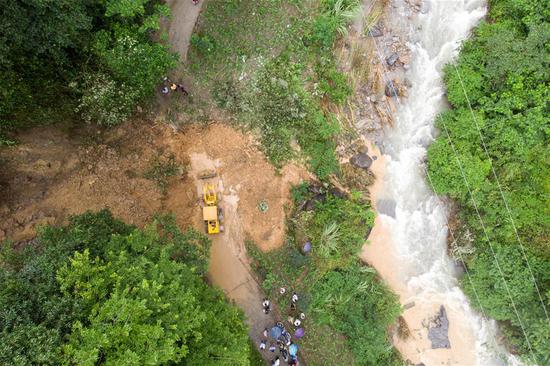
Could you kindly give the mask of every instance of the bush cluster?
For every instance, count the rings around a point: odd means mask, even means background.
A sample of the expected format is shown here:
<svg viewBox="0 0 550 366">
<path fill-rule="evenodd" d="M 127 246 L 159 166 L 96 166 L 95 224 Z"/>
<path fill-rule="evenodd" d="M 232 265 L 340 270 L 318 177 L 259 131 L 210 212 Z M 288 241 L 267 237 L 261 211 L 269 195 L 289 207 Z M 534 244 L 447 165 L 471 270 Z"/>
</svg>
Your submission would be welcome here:
<svg viewBox="0 0 550 366">
<path fill-rule="evenodd" d="M 88 213 L 72 218 L 67 227 L 46 227 L 40 234 L 33 245 L 25 247 L 22 252 L 14 252 L 7 244 L 1 248 L 0 265 L 0 365 L 155 365 L 160 364 L 183 365 L 248 365 L 251 352 L 242 312 L 226 302 L 222 292 L 207 285 L 203 279 L 207 269 L 210 242 L 205 236 L 191 229 L 183 233 L 178 230 L 173 218 L 161 217 L 141 231 L 113 218 L 109 212 L 105 210 L 98 213 Z"/>
<path fill-rule="evenodd" d="M 83 0 L 31 1 L 6 0 L 0 20 L 0 49 L 3 55 L 0 59 L 0 87 L 2 95 L 0 99 L 0 133 L 18 126 L 37 124 L 59 120 L 62 112 L 65 118 L 75 117 L 75 110 L 83 120 L 109 126 L 123 122 L 135 109 L 136 105 L 152 95 L 155 87 L 169 69 L 175 65 L 177 57 L 170 53 L 167 46 L 153 40 L 152 34 L 160 29 L 159 18 L 169 14 L 169 8 L 156 0 L 141 0 L 137 1 L 111 0 L 92 2 Z"/>
<path fill-rule="evenodd" d="M 263 282 L 263 288 L 274 297 L 278 298 L 278 288 L 283 286 L 298 292 L 300 296 L 299 306 L 307 315 L 305 326 L 306 336 L 300 343 L 306 354 L 308 364 L 401 365 L 401 361 L 396 351 L 392 347 L 386 330 L 395 323 L 400 313 L 398 299 L 377 277 L 373 269 L 359 262 L 358 253 L 373 225 L 374 214 L 367 203 L 360 201 L 358 197 L 343 198 L 332 189 L 311 189 L 306 183 L 294 188 L 293 195 L 297 209 L 290 218 L 287 242 L 283 248 L 267 254 L 261 252 L 252 244 L 247 248 L 254 259 L 253 267 Z M 306 241 L 311 241 L 312 250 L 306 254 L 301 250 Z M 281 299 L 278 305 L 284 310 L 288 305 L 288 299 Z"/>
</svg>

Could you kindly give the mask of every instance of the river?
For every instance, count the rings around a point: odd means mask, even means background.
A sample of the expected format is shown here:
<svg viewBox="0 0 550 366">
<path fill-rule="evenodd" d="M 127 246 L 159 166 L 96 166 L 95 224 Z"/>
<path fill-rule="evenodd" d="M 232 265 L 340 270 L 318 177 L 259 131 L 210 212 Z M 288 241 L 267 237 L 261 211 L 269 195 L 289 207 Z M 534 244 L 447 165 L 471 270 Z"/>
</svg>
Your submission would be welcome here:
<svg viewBox="0 0 550 366">
<path fill-rule="evenodd" d="M 411 86 L 406 97 L 396 102 L 392 128 L 386 129 L 378 142 L 381 152 L 371 145 L 371 152 L 378 156 L 372 168 L 378 179 L 370 191 L 374 205 L 378 205 L 379 214 L 367 245 L 363 249 L 362 258 L 375 267 L 387 283 L 398 295 L 402 304 L 415 304 L 402 314 L 411 331 L 407 340 L 394 336 L 394 343 L 406 360 L 427 365 L 464 365 L 468 366 L 521 365 L 498 342 L 498 331 L 494 321 L 486 319 L 472 309 L 468 300 L 458 285 L 456 265 L 447 255 L 447 207 L 433 192 L 426 178 L 425 163 L 428 146 L 438 133 L 434 126 L 435 117 L 446 107 L 445 91 L 442 80 L 442 68 L 457 55 L 461 42 L 468 37 L 472 28 L 482 19 L 486 12 L 486 2 L 478 0 L 432 0 L 424 9 L 409 20 L 403 15 L 402 23 L 408 22 L 412 55 L 410 67 L 406 74 Z M 445 308 L 450 323 L 449 330 L 450 348 L 432 349 L 425 321 L 437 314 L 442 304 Z M 381 199 L 385 202 L 382 210 Z"/>
</svg>

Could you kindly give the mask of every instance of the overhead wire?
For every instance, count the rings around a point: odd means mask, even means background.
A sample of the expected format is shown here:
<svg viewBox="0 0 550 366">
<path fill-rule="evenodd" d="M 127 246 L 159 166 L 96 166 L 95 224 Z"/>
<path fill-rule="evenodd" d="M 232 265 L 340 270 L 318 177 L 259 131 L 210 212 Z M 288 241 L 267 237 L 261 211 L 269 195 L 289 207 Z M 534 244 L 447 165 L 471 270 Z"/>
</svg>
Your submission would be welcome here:
<svg viewBox="0 0 550 366">
<path fill-rule="evenodd" d="M 547 320 L 548 321 L 550 320 L 547 309 L 537 283 L 523 245 L 519 236 L 517 228 L 504 194 L 500 181 L 496 173 L 493 162 L 487 148 L 476 117 L 471 105 L 469 97 L 464 86 L 462 77 L 455 63 L 453 63 L 454 70 L 455 70 L 465 97 L 473 120 L 480 138 L 481 144 L 486 155 L 491 165 L 492 172 L 500 192 L 503 201 L 517 240 L 521 249 L 522 254 L 527 266 L 532 281 L 534 285 Z"/>
</svg>

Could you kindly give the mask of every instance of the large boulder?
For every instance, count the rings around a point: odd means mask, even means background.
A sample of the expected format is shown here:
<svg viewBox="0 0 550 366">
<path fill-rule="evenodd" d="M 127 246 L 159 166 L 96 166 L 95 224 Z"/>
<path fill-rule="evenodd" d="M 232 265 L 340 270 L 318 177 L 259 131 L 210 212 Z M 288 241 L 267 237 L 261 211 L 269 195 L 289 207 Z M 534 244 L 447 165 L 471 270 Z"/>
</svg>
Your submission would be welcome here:
<svg viewBox="0 0 550 366">
<path fill-rule="evenodd" d="M 399 54 L 398 53 L 394 53 L 387 57 L 386 59 L 386 63 L 390 66 L 396 65 L 395 64 L 399 58 Z"/>
<path fill-rule="evenodd" d="M 373 160 L 370 157 L 367 153 L 358 153 L 350 158 L 350 163 L 355 166 L 366 170 L 371 166 Z"/>
<path fill-rule="evenodd" d="M 380 214 L 384 214 L 393 218 L 395 218 L 396 214 L 396 203 L 394 200 L 386 199 L 382 199 L 377 201 L 376 206 L 377 206 L 377 210 Z"/>
<path fill-rule="evenodd" d="M 377 24 L 370 28 L 367 34 L 370 37 L 379 37 L 383 36 L 383 35 L 382 27 L 381 26 Z"/>
<path fill-rule="evenodd" d="M 444 306 L 442 305 L 438 314 L 430 326 L 428 330 L 428 337 L 430 340 L 432 349 L 445 348 L 451 348 L 450 342 L 448 337 L 449 323 Z"/>
</svg>

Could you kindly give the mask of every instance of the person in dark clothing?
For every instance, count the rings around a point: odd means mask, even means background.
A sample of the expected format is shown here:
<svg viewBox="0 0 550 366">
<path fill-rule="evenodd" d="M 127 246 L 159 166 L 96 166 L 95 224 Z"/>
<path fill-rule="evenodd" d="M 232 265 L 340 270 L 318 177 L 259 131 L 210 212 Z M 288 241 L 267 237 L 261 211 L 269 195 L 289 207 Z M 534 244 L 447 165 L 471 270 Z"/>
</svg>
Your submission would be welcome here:
<svg viewBox="0 0 550 366">
<path fill-rule="evenodd" d="M 267 314 L 270 312 L 270 303 L 268 299 L 266 298 L 264 298 L 262 304 L 263 310 L 264 308 L 264 313 Z"/>
<path fill-rule="evenodd" d="M 286 362 L 288 363 L 289 361 L 289 354 L 287 350 L 285 349 L 287 348 L 283 348 L 280 352 L 282 357 L 285 361 Z"/>
<path fill-rule="evenodd" d="M 181 91 L 184 96 L 188 96 L 189 94 L 182 84 L 177 84 L 177 90 Z"/>
</svg>

